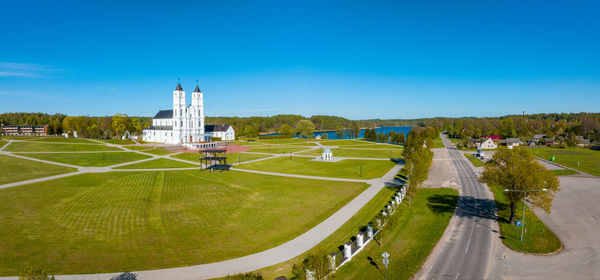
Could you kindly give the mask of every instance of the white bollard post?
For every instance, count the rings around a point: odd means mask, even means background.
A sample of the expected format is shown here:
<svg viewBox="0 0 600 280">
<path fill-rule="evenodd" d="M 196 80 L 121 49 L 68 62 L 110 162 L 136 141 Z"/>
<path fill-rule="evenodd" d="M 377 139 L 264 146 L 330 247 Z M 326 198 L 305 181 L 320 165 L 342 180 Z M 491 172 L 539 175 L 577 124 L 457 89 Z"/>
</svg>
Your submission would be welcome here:
<svg viewBox="0 0 600 280">
<path fill-rule="evenodd" d="M 386 208 L 389 213 L 393 212 L 392 211 L 392 207 L 389 205 L 388 204 Z"/>
<path fill-rule="evenodd" d="M 364 243 L 364 236 L 362 232 L 360 233 L 358 233 L 356 237 L 357 239 L 357 246 L 359 247 L 363 247 Z"/>
<path fill-rule="evenodd" d="M 343 253 L 345 258 L 348 259 L 350 259 L 352 257 L 351 250 L 351 244 L 353 244 L 349 241 L 344 244 L 344 246 Z"/>
<path fill-rule="evenodd" d="M 373 227 L 369 224 L 367 227 L 367 238 L 369 239 L 373 238 Z"/>
<path fill-rule="evenodd" d="M 388 214 L 388 212 L 384 210 L 383 212 L 382 210 L 382 215 L 385 216 L 389 215 Z"/>
</svg>

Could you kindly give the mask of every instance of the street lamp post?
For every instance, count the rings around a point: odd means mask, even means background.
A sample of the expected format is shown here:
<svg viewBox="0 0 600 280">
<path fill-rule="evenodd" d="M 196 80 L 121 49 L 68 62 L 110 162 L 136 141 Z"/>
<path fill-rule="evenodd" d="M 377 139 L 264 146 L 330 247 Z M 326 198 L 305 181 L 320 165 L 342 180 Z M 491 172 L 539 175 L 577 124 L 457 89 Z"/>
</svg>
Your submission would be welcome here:
<svg viewBox="0 0 600 280">
<path fill-rule="evenodd" d="M 522 223 L 521 228 L 522 226 L 521 235 L 521 242 L 525 241 L 523 240 L 524 236 L 525 218 L 525 212 L 526 210 L 525 205 L 526 201 L 526 197 L 529 191 L 530 192 L 547 191 L 546 187 L 542 189 L 532 190 L 512 190 L 506 189 L 503 191 L 508 192 L 519 192 L 524 193 L 523 197 L 523 201 L 524 205 L 523 208 Z"/>
</svg>

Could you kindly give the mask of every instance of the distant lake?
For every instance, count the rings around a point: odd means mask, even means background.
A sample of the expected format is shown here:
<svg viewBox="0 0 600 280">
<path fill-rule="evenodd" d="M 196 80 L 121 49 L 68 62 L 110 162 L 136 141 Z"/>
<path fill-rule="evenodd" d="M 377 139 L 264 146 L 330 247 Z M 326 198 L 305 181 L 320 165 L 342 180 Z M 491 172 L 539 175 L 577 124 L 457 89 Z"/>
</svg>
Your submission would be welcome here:
<svg viewBox="0 0 600 280">
<path fill-rule="evenodd" d="M 403 133 L 407 136 L 412 127 L 410 126 L 398 126 L 396 127 L 382 127 L 374 129 L 378 133 L 389 133 L 393 131 L 397 133 Z M 335 131 L 326 131 L 314 132 L 314 137 L 320 136 L 324 134 L 327 134 L 328 139 L 351 139 L 350 135 L 352 131 L 348 129 L 344 130 L 344 134 L 342 138 L 338 138 Z M 358 138 L 363 138 L 364 136 L 365 129 L 361 129 L 360 134 Z M 261 136 L 279 135 L 279 133 L 273 133 L 269 134 L 265 134 Z"/>
</svg>

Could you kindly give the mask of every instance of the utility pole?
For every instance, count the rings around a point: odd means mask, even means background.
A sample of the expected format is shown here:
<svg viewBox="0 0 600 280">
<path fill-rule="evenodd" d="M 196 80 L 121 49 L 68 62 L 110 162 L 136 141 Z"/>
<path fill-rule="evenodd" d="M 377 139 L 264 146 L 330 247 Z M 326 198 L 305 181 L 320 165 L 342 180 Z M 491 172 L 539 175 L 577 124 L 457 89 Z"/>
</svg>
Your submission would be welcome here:
<svg viewBox="0 0 600 280">
<path fill-rule="evenodd" d="M 524 233 L 525 221 L 526 201 L 526 197 L 529 191 L 530 192 L 547 191 L 546 187 L 542 189 L 534 190 L 512 190 L 506 189 L 503 191 L 508 192 L 519 192 L 524 193 L 523 196 L 523 208 L 522 221 L 521 228 L 522 226 L 521 233 L 521 242 L 525 241 L 524 240 Z"/>
</svg>

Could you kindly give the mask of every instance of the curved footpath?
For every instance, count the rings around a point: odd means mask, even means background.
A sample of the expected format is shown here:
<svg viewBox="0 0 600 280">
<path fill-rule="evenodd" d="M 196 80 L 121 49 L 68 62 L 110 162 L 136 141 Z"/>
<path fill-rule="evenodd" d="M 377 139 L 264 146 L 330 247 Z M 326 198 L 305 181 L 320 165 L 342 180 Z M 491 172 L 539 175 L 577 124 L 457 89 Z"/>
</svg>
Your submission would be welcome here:
<svg viewBox="0 0 600 280">
<path fill-rule="evenodd" d="M 297 237 L 276 247 L 260 252 L 242 257 L 219 262 L 181 267 L 133 272 L 137 280 L 159 280 L 166 279 L 191 280 L 217 278 L 235 274 L 248 272 L 281 263 L 304 253 L 320 243 L 334 232 L 353 216 L 389 183 L 394 184 L 394 177 L 404 165 L 398 163 L 382 177 L 370 180 L 336 178 L 312 176 L 234 169 L 238 171 L 259 173 L 267 175 L 284 176 L 323 180 L 358 182 L 364 182 L 370 184 L 368 188 L 339 210 L 319 224 Z M 10 187 L 89 172 L 126 171 L 135 171 L 127 170 L 110 169 L 124 164 L 117 164 L 112 166 L 97 168 L 72 166 L 78 168 L 77 172 L 70 173 L 1 185 L 0 188 Z M 68 275 L 58 275 L 55 279 L 76 280 L 105 280 L 114 279 L 120 275 L 124 277 L 132 277 L 124 272 L 109 273 Z M 126 163 L 131 164 L 163 157 L 178 160 L 170 157 L 152 155 L 152 158 Z M 57 163 L 22 156 L 20 158 L 55 164 Z M 15 280 L 19 277 L 0 277 L 1 280 Z M 101 143 L 110 146 L 123 148 L 119 145 Z M 5 151 L 0 153 L 11 156 L 15 155 Z M 133 152 L 150 155 L 142 152 L 133 150 Z M 258 161 L 273 158 L 272 157 L 252 161 Z M 146 171 L 153 171 L 153 169 L 142 169 Z M 190 162 L 184 160 L 178 161 Z"/>
</svg>

